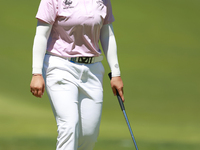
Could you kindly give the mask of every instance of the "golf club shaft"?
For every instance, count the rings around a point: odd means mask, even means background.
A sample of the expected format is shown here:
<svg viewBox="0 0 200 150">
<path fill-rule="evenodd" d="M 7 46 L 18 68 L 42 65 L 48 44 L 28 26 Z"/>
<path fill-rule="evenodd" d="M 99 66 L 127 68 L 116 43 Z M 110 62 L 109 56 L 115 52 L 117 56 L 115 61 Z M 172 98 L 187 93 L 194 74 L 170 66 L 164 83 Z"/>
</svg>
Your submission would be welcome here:
<svg viewBox="0 0 200 150">
<path fill-rule="evenodd" d="M 123 111 L 123 114 L 124 116 L 129 129 L 129 131 L 131 135 L 133 141 L 134 143 L 134 147 L 135 145 L 136 150 L 138 150 L 138 149 L 135 138 L 134 137 L 130 124 L 127 116 L 126 113 L 124 104 L 116 88 L 116 93 L 118 100 L 119 103 L 122 111 Z M 108 75 L 111 80 L 112 76 L 110 72 Z"/>
<path fill-rule="evenodd" d="M 128 126 L 129 130 L 130 133 L 135 146 L 136 150 L 138 150 L 138 148 L 133 134 L 130 124 L 128 120 L 128 118 L 124 109 L 123 112 L 126 122 Z"/>
</svg>

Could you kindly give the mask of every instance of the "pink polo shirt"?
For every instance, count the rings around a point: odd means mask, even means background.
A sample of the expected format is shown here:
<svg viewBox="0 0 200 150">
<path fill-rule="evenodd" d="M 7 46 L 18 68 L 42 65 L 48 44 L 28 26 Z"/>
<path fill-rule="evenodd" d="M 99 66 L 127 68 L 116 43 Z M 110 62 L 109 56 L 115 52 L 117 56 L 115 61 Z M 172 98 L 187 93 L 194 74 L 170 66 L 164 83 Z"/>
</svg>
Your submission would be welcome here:
<svg viewBox="0 0 200 150">
<path fill-rule="evenodd" d="M 111 3 L 110 0 L 41 0 L 39 8 L 37 13 L 36 18 L 48 23 L 52 25 L 52 29 L 47 45 L 47 51 L 48 51 L 54 54 L 66 57 L 90 56 L 99 56 L 101 53 L 101 51 L 98 44 L 100 36 L 100 30 L 103 25 L 111 23 L 114 21 L 114 17 L 112 13 Z"/>
</svg>

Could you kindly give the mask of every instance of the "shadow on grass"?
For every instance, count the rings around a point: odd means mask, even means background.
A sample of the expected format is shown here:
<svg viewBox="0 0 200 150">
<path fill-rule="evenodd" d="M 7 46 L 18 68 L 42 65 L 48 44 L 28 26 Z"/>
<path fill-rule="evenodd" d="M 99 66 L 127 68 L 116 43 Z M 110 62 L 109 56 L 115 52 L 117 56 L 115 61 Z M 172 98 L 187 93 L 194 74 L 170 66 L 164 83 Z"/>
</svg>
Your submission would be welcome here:
<svg viewBox="0 0 200 150">
<path fill-rule="evenodd" d="M 55 150 L 56 140 L 57 139 L 51 138 L 40 138 L 42 137 L 34 138 L 23 138 L 19 137 L 21 138 L 0 138 L 0 150 Z M 137 141 L 139 150 L 199 150 L 200 148 L 200 144 L 193 144 L 177 143 L 161 142 L 157 143 L 142 141 Z M 94 150 L 133 150 L 135 149 L 133 143 L 130 139 L 126 140 L 99 139 L 95 146 Z"/>
</svg>

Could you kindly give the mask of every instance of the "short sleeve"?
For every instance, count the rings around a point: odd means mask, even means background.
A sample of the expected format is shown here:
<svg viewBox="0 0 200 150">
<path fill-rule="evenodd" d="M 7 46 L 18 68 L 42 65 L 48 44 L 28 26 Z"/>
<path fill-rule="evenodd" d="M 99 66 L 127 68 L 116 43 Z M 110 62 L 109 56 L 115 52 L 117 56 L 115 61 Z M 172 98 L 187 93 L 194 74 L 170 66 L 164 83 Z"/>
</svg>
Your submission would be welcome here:
<svg viewBox="0 0 200 150">
<path fill-rule="evenodd" d="M 115 21 L 112 10 L 112 8 L 110 0 L 103 0 L 105 5 L 106 5 L 107 9 L 107 13 L 104 21 L 104 24 L 109 24 Z"/>
<path fill-rule="evenodd" d="M 36 18 L 41 20 L 49 24 L 53 24 L 55 21 L 55 19 L 57 15 L 57 0 L 41 0 L 38 10 L 37 15 L 36 13 Z"/>
</svg>

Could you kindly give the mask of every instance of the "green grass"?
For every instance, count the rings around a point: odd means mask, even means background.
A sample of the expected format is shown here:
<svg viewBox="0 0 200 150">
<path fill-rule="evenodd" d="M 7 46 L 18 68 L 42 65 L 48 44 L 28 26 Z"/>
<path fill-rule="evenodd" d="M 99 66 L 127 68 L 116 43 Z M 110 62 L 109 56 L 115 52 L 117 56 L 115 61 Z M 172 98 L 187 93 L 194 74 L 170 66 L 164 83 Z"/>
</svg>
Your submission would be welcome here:
<svg viewBox="0 0 200 150">
<path fill-rule="evenodd" d="M 127 114 L 140 150 L 200 150 L 200 121 L 199 117 L 200 111 L 199 107 L 200 105 L 200 73 L 199 69 L 200 59 L 200 32 L 199 9 L 200 1 L 194 0 L 177 0 L 127 1 L 112 0 L 112 3 L 116 21 L 113 23 L 117 42 L 120 65 L 124 83 L 125 99 L 125 105 Z M 42 99 L 34 98 L 29 91 L 29 86 L 31 78 L 31 51 L 35 31 L 36 19 L 34 18 L 39 4 L 39 0 L 33 1 L 28 1 L 22 0 L 16 1 L 12 0 L 2 2 L 0 11 L 1 15 L 0 52 L 0 150 L 54 150 L 56 142 L 56 125 L 46 93 Z M 94 150 L 100 150 L 105 149 L 112 150 L 125 150 L 134 149 L 128 129 L 116 98 L 111 91 L 107 74 L 109 70 L 108 66 L 105 60 L 103 62 L 106 72 L 104 80 L 104 104 L 99 138 Z"/>
<path fill-rule="evenodd" d="M 1 144 L 0 150 L 23 150 L 27 149 L 48 150 L 54 150 L 55 148 L 55 140 L 52 138 L 44 137 L 26 138 L 22 138 L 18 137 L 20 138 L 5 139 L 1 139 L 0 145 Z M 156 142 L 143 141 L 139 141 L 138 144 L 140 145 L 140 149 L 157 150 L 169 150 L 186 149 L 199 150 L 199 144 L 191 144 L 172 142 Z M 117 149 L 130 150 L 134 149 L 134 147 L 131 140 L 127 139 L 121 140 L 103 139 L 99 139 L 98 143 L 96 145 L 95 150 L 109 149 L 113 149 L 113 150 Z"/>
</svg>

